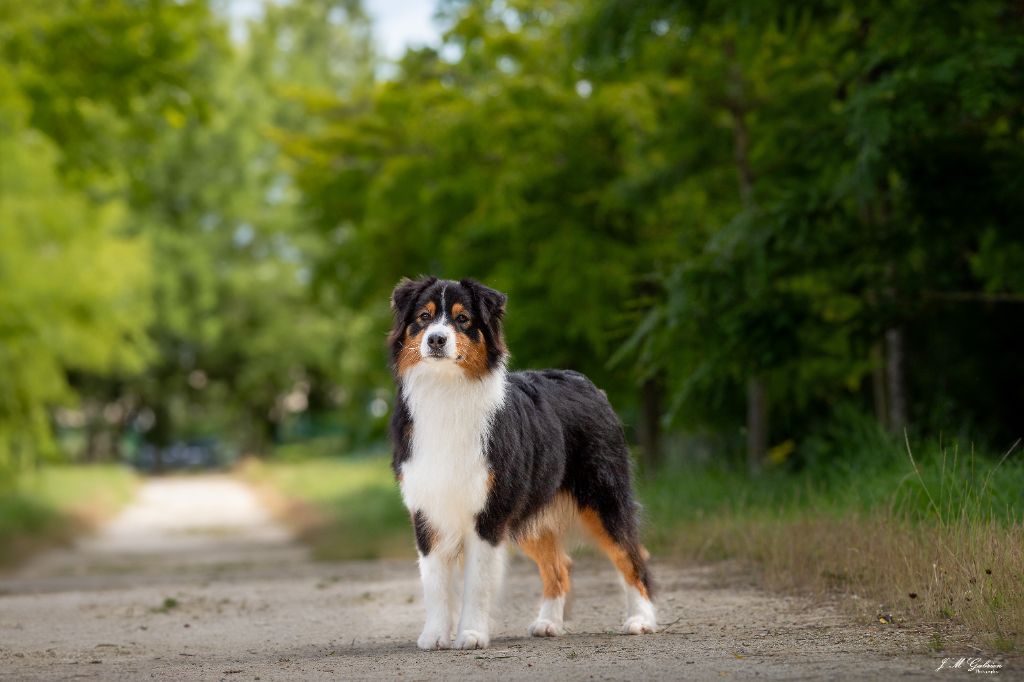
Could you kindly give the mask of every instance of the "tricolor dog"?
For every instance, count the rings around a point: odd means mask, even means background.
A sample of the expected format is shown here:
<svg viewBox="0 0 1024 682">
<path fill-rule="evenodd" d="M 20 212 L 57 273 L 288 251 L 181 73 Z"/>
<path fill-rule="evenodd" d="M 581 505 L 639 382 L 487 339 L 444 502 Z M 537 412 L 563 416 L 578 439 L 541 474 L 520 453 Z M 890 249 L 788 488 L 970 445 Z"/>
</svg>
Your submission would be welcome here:
<svg viewBox="0 0 1024 682">
<path fill-rule="evenodd" d="M 537 564 L 544 588 L 539 615 L 528 629 L 534 637 L 564 634 L 563 611 L 570 584 L 570 560 L 564 548 L 564 533 L 577 523 L 585 528 L 620 572 L 628 599 L 624 634 L 652 633 L 657 629 L 646 552 L 638 540 L 637 508 L 632 491 L 630 458 L 621 424 L 604 394 L 578 372 L 558 370 L 510 372 L 506 368 L 507 353 L 502 328 L 507 296 L 472 280 L 450 281 L 432 277 L 400 281 L 392 295 L 394 326 L 389 336 L 391 365 L 398 388 L 391 424 L 394 470 L 414 525 L 427 620 L 417 643 L 421 649 L 471 649 L 488 647 L 490 612 L 502 580 L 507 546 L 513 542 Z"/>
</svg>

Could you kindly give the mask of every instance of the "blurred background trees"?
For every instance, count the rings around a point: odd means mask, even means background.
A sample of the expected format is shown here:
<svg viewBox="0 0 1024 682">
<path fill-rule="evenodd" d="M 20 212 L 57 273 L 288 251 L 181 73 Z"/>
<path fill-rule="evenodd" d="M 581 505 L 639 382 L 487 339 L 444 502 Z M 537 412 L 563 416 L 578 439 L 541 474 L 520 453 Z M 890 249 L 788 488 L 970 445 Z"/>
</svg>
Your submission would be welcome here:
<svg viewBox="0 0 1024 682">
<path fill-rule="evenodd" d="M 381 442 L 391 392 L 384 347 L 390 289 L 401 276 L 477 277 L 510 294 L 508 333 L 514 367 L 562 366 L 583 370 L 609 392 L 646 467 L 693 457 L 735 458 L 753 470 L 842 456 L 836 421 L 869 419 L 896 433 L 942 431 L 1001 448 L 1021 435 L 1024 307 L 1024 10 L 1008 0 L 932 5 L 910 2 L 733 3 L 689 0 L 443 0 L 438 10 L 446 30 L 442 47 L 412 50 L 390 67 L 374 54 L 367 15 L 355 0 L 295 0 L 270 4 L 239 32 L 221 3 L 210 1 L 0 0 L 0 469 L 6 478 L 43 457 L 125 457 L 148 444 L 157 455 L 174 442 L 214 438 L 231 450 L 258 454 L 292 438 L 325 435 L 336 452 Z"/>
</svg>

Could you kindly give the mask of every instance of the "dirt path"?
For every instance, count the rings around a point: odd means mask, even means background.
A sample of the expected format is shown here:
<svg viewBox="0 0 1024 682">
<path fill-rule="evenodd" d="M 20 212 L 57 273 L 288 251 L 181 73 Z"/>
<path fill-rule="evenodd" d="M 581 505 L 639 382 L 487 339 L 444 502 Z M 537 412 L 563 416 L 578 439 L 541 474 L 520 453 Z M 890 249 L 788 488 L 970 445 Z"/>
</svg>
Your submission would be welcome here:
<svg viewBox="0 0 1024 682">
<path fill-rule="evenodd" d="M 664 631 L 651 637 L 627 637 L 614 634 L 622 606 L 612 570 L 601 561 L 581 559 L 574 570 L 575 599 L 568 624 L 572 634 L 560 639 L 533 639 L 523 636 L 540 595 L 533 567 L 521 558 L 511 559 L 507 589 L 490 650 L 470 652 L 419 652 L 414 645 L 422 620 L 415 566 L 410 562 L 314 563 L 268 515 L 248 488 L 228 477 L 157 479 L 144 484 L 138 500 L 100 534 L 71 549 L 50 553 L 0 581 L 0 679 L 199 679 L 260 680 L 341 678 L 620 679 L 710 679 L 759 677 L 765 679 L 879 679 L 899 676 L 937 678 L 938 657 L 905 652 L 922 646 L 912 633 L 882 626 L 851 626 L 831 610 L 802 600 L 765 595 L 751 588 L 721 587 L 710 569 L 683 569 L 654 564 L 660 588 L 659 615 Z"/>
</svg>

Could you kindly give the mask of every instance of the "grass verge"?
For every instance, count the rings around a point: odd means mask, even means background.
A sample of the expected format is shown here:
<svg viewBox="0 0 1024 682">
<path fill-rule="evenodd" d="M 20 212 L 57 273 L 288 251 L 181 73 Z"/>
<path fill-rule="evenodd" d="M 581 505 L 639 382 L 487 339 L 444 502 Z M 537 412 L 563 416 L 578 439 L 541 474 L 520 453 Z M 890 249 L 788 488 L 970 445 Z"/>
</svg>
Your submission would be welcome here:
<svg viewBox="0 0 1024 682">
<path fill-rule="evenodd" d="M 131 497 L 136 484 L 136 475 L 125 467 L 114 465 L 51 465 L 21 477 L 13 489 L 0 494 L 0 565 L 11 565 L 46 547 L 67 542 L 78 534 L 89 530 L 121 508 Z"/>
<path fill-rule="evenodd" d="M 708 468 L 681 469 L 664 473 L 640 484 L 648 515 L 648 540 L 655 553 L 690 560 L 738 559 L 756 568 L 768 588 L 837 595 L 861 617 L 896 627 L 907 625 L 927 630 L 933 650 L 975 645 L 990 651 L 1019 652 L 1024 648 L 1024 498 L 1024 467 L 1020 461 L 1003 461 L 971 455 L 962 458 L 954 448 L 937 448 L 916 459 L 891 443 L 869 457 L 853 458 L 833 472 L 770 473 L 754 479 L 740 472 Z"/>
<path fill-rule="evenodd" d="M 407 558 L 415 556 L 411 526 L 392 476 L 389 458 L 381 456 L 276 460 L 247 460 L 240 468 L 241 475 L 256 486 L 271 508 L 311 546 L 315 558 L 329 560 L 354 559 Z"/>
</svg>

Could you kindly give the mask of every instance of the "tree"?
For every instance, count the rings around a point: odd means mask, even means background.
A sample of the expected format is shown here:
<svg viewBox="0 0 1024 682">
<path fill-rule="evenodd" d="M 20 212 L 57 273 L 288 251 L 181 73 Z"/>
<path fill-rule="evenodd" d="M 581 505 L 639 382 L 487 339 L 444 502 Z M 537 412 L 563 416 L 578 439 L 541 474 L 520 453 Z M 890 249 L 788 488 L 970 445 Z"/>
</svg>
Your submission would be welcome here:
<svg viewBox="0 0 1024 682">
<path fill-rule="evenodd" d="M 56 447 L 50 436 L 50 407 L 73 404 L 65 371 L 76 370 L 128 376 L 142 369 L 153 351 L 144 333 L 149 317 L 144 297 L 150 285 L 148 266 L 149 243 L 143 238 L 126 235 L 120 228 L 124 205 L 93 206 L 86 197 L 63 186 L 56 171 L 59 155 L 54 145 L 27 125 L 29 106 L 6 79 L 0 83 L 0 323 L 0 471 L 0 486 L 7 487 L 16 473 L 36 463 L 39 456 L 54 456 Z"/>
<path fill-rule="evenodd" d="M 1011 230 L 1004 181 L 987 170 L 997 157 L 1004 168 L 1014 164 L 1003 150 L 1002 135 L 1019 129 L 1019 109 L 1020 17 L 1007 2 L 978 3 L 930 12 L 912 3 L 849 4 L 840 2 L 744 5 L 674 1 L 637 4 L 612 0 L 597 3 L 581 34 L 596 82 L 652 79 L 651 87 L 673 93 L 668 111 L 650 143 L 668 158 L 659 177 L 662 206 L 700 197 L 671 219 L 680 229 L 679 263 L 661 274 L 665 300 L 653 308 L 628 346 L 644 365 L 673 372 L 674 414 L 683 414 L 696 426 L 738 411 L 736 395 L 747 379 L 748 460 L 755 469 L 764 450 L 765 394 L 775 406 L 775 440 L 808 432 L 806 416 L 829 412 L 838 395 L 857 400 L 863 378 L 873 369 L 878 414 L 898 432 L 913 412 L 904 387 L 908 353 L 918 352 L 925 367 L 929 348 L 908 349 L 903 329 L 923 320 L 924 301 L 954 279 L 970 292 L 981 284 L 965 268 L 982 245 L 982 230 L 963 211 L 980 197 L 992 197 L 994 231 Z M 957 175 L 953 161 L 986 171 L 967 193 L 944 185 Z M 735 195 L 717 182 L 731 165 Z M 925 227 L 944 229 L 942 239 L 929 234 Z M 1000 126 L 985 130 L 985 120 L 1000 120 Z M 925 204 L 944 206 L 941 217 Z M 966 73 L 984 71 L 980 83 Z M 936 157 L 947 163 L 936 172 Z"/>
<path fill-rule="evenodd" d="M 446 38 L 448 49 L 462 53 L 457 62 L 448 62 L 430 49 L 407 54 L 394 81 L 382 83 L 362 98 L 340 98 L 332 108 L 313 101 L 309 110 L 320 115 L 310 131 L 292 135 L 284 144 L 300 169 L 298 178 L 316 223 L 335 246 L 324 252 L 317 280 L 346 306 L 346 317 L 366 318 L 368 327 L 385 330 L 389 313 L 384 303 L 399 277 L 426 273 L 455 278 L 474 276 L 510 295 L 508 333 L 515 366 L 564 366 L 585 371 L 608 390 L 614 400 L 633 414 L 641 389 L 623 367 L 609 367 L 608 360 L 628 332 L 623 327 L 623 312 L 644 285 L 648 257 L 666 233 L 664 223 L 641 224 L 622 168 L 646 113 L 629 100 L 630 88 L 593 92 L 572 65 L 567 32 L 576 10 L 572 3 L 545 3 L 450 3 L 446 9 L 456 18 Z M 373 387 L 389 385 L 382 346 L 361 342 L 345 348 L 376 371 L 363 377 Z"/>
<path fill-rule="evenodd" d="M 226 21 L 204 1 L 143 3 L 56 2 L 47 8 L 18 3 L 0 4 L 4 24 L 3 57 L 17 76 L 14 83 L 26 107 L 25 124 L 48 139 L 61 172 L 56 182 L 98 215 L 112 216 L 104 226 L 149 247 L 136 258 L 148 284 L 131 292 L 151 351 L 145 371 L 119 372 L 104 363 L 64 363 L 53 370 L 68 373 L 71 387 L 79 392 L 93 437 L 139 422 L 153 425 L 145 437 L 156 445 L 199 434 L 219 433 L 255 451 L 266 451 L 276 423 L 301 402 L 296 391 L 328 395 L 338 368 L 335 340 L 339 333 L 328 307 L 311 299 L 308 254 L 317 250 L 316 240 L 303 231 L 289 172 L 272 137 L 275 127 L 296 124 L 297 106 L 288 89 L 322 87 L 332 95 L 370 73 L 368 49 L 348 53 L 348 47 L 369 40 L 357 3 L 296 2 L 269 8 L 244 47 L 229 43 Z M 112 439 L 89 437 L 89 454 Z M 53 311 L 53 324 L 61 323 L 60 311 Z"/>
</svg>

